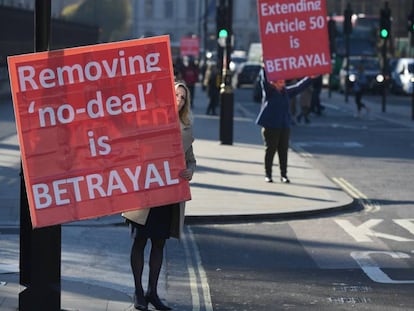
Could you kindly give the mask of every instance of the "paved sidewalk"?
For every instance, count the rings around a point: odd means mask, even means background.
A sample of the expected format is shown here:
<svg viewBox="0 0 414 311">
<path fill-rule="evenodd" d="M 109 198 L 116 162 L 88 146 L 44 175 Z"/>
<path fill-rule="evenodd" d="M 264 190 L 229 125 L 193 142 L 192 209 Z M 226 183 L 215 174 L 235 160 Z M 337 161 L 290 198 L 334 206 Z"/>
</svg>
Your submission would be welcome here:
<svg viewBox="0 0 414 311">
<path fill-rule="evenodd" d="M 193 199 L 187 205 L 187 222 L 206 221 L 213 222 L 230 219 L 258 219 L 290 216 L 299 214 L 320 212 L 351 206 L 354 200 L 329 178 L 310 164 L 302 153 L 291 150 L 289 154 L 289 162 L 288 175 L 291 180 L 290 184 L 280 184 L 278 177 L 278 168 L 275 166 L 274 183 L 264 183 L 263 163 L 264 153 L 259 127 L 254 124 L 254 114 L 248 113 L 242 105 L 235 103 L 233 145 L 219 144 L 219 117 L 205 115 L 206 101 L 205 94 L 197 87 L 194 114 L 194 128 L 196 140 L 194 146 L 198 167 L 191 185 Z M 131 294 L 118 291 L 99 285 L 71 281 L 62 279 L 62 308 L 66 310 L 98 311 L 107 310 L 113 311 L 124 310 L 133 310 Z M 6 150 L 0 153 L 0 159 L 6 156 L 12 168 L 0 170 L 0 182 L 13 181 L 13 187 L 9 185 L 7 193 L 0 191 L 0 201 L 8 203 L 8 208 L 0 207 L 0 228 L 10 228 L 18 226 L 18 212 L 13 207 L 18 207 L 18 182 L 19 160 L 9 157 L 10 153 L 16 154 L 17 138 L 12 135 L 0 138 L 0 150 Z M 0 311 L 16 310 L 18 302 L 18 293 L 22 290 L 18 283 L 18 266 L 4 266 L 0 257 Z M 352 114 L 353 103 L 344 104 L 342 96 L 335 94 L 329 99 L 324 92 L 322 96 L 324 104 L 330 109 L 342 109 Z M 97 219 L 74 223 L 78 225 L 101 225 L 123 221 L 118 214 Z M 396 112 L 391 112 L 386 118 L 392 118 L 411 127 L 414 123 Z M 167 271 L 161 277 L 161 285 L 166 291 L 174 289 L 174 284 L 167 284 Z M 10 193 L 11 189 L 15 189 L 16 193 Z"/>
<path fill-rule="evenodd" d="M 297 152 L 290 150 L 289 157 L 288 175 L 291 180 L 291 184 L 282 184 L 279 180 L 279 168 L 274 166 L 274 183 L 265 183 L 264 178 L 264 149 L 259 127 L 254 123 L 254 119 L 236 116 L 234 123 L 234 140 L 232 145 L 222 145 L 219 141 L 219 118 L 206 116 L 196 106 L 195 113 L 195 138 L 194 149 L 197 159 L 197 170 L 191 188 L 193 200 L 189 202 L 186 213 L 188 221 L 196 221 L 200 218 L 212 217 L 215 221 L 221 218 L 255 218 L 289 216 L 293 214 L 314 212 L 347 206 L 353 201 L 341 188 L 319 171 L 313 168 L 309 162 Z M 274 163 L 277 164 L 277 156 Z M 235 111 L 238 114 L 237 107 Z"/>
</svg>

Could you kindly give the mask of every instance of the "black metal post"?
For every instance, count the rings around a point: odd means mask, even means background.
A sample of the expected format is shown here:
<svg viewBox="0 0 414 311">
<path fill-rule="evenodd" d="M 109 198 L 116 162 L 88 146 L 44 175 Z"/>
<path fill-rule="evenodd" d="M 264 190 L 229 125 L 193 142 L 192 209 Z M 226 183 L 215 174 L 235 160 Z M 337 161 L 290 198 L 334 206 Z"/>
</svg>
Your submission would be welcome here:
<svg viewBox="0 0 414 311">
<path fill-rule="evenodd" d="M 383 70 L 384 81 L 382 85 L 382 112 L 386 112 L 386 104 L 387 88 L 387 84 L 388 84 L 387 80 L 388 72 L 387 67 L 388 69 L 387 62 L 388 62 L 387 57 L 387 45 L 388 39 L 384 39 L 383 42 L 382 52 L 383 64 Z"/>
<path fill-rule="evenodd" d="M 411 119 L 414 120 L 414 82 L 412 88 L 413 86 L 413 88 L 411 104 L 412 108 L 412 114 Z"/>
<path fill-rule="evenodd" d="M 384 78 L 384 82 L 382 86 L 382 112 L 386 112 L 386 99 L 387 93 L 388 77 L 389 73 L 388 67 L 387 52 L 388 40 L 391 36 L 391 11 L 388 4 L 387 0 L 384 5 L 384 8 L 380 10 L 380 36 L 383 40 L 382 53 L 382 71 Z"/>
<path fill-rule="evenodd" d="M 228 34 L 223 52 L 222 71 L 222 80 L 220 88 L 220 140 L 222 144 L 229 145 L 233 145 L 233 127 L 234 105 L 234 93 L 231 81 L 231 76 L 229 68 L 230 58 L 232 50 L 232 39 L 233 33 L 232 28 L 233 0 L 228 0 L 221 3 L 225 5 L 226 19 L 226 27 L 228 30 Z"/>
<path fill-rule="evenodd" d="M 345 100 L 346 104 L 348 101 L 348 97 L 349 89 L 348 91 L 349 81 L 349 67 L 350 45 L 350 35 L 352 32 L 353 25 L 352 24 L 352 17 L 353 13 L 350 2 L 348 3 L 344 13 L 343 32 L 345 36 L 346 62 L 346 73 L 345 80 L 346 78 L 344 89 Z"/>
<path fill-rule="evenodd" d="M 414 0 L 413 0 L 410 15 L 410 24 L 408 25 L 409 29 L 410 45 L 410 47 L 413 47 L 414 38 L 413 25 L 412 25 L 414 17 Z M 412 86 L 411 101 L 411 120 L 414 120 L 414 82 L 412 82 L 411 88 Z"/>
<path fill-rule="evenodd" d="M 204 10 L 203 29 L 203 45 L 204 49 L 202 57 L 204 64 L 206 64 L 207 59 L 206 57 L 207 51 L 207 47 L 208 39 L 207 41 L 208 35 L 208 27 L 207 29 L 208 21 L 207 13 L 208 11 L 208 1 L 206 0 L 204 2 Z"/>
<path fill-rule="evenodd" d="M 20 284 L 26 287 L 23 291 L 19 293 L 19 310 L 22 311 L 54 311 L 61 310 L 61 226 L 59 225 L 37 229 L 33 229 L 30 216 L 24 177 L 23 170 L 21 168 L 20 208 Z M 36 0 L 35 7 L 35 52 L 45 51 L 49 49 L 50 35 L 51 0 Z"/>
<path fill-rule="evenodd" d="M 350 59 L 349 61 L 350 49 L 350 45 L 349 34 L 345 34 L 346 52 L 346 74 L 345 79 L 346 79 L 345 83 L 345 87 L 344 91 L 345 95 L 345 102 L 348 103 L 348 99 L 349 89 L 348 91 L 349 85 L 349 65 Z"/>
</svg>

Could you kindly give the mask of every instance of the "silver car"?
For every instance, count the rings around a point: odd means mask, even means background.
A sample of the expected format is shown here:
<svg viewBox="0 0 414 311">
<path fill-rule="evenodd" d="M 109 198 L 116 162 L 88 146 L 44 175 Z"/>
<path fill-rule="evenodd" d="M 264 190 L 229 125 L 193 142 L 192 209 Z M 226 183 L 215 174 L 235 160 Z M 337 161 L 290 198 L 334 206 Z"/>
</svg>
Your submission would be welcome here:
<svg viewBox="0 0 414 311">
<path fill-rule="evenodd" d="M 410 58 L 401 58 L 395 60 L 395 64 L 393 64 L 391 74 L 391 92 L 399 94 L 413 94 L 414 72 L 414 59 Z"/>
</svg>

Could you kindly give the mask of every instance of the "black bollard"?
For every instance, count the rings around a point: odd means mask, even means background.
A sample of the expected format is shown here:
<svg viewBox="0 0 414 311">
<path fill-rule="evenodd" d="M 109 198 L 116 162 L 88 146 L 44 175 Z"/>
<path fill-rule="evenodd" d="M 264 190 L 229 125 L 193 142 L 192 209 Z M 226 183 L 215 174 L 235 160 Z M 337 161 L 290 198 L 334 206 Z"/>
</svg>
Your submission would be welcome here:
<svg viewBox="0 0 414 311">
<path fill-rule="evenodd" d="M 232 88 L 227 86 L 221 88 L 220 93 L 220 138 L 221 144 L 228 145 L 233 145 L 233 121 L 234 99 L 234 94 Z"/>
<path fill-rule="evenodd" d="M 33 229 L 30 217 L 29 208 L 23 170 L 21 168 L 20 207 L 20 284 L 26 287 L 23 291 L 19 293 L 19 311 L 54 311 L 61 310 L 61 226 L 59 225 L 36 229 Z M 51 0 L 36 0 L 35 7 L 35 52 L 49 50 L 50 32 Z"/>
</svg>

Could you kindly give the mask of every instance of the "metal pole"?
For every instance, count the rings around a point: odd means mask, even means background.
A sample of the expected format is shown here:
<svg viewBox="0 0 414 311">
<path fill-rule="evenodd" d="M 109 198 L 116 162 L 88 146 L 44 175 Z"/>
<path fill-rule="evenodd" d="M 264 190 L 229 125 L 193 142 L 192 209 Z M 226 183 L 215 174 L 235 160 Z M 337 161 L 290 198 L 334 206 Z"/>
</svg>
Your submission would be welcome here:
<svg viewBox="0 0 414 311">
<path fill-rule="evenodd" d="M 61 310 L 61 298 L 60 294 L 61 288 L 61 226 L 59 225 L 37 229 L 33 229 L 31 222 L 23 171 L 21 168 L 20 208 L 20 284 L 26 287 L 23 291 L 19 293 L 19 310 L 24 311 L 35 311 L 39 310 L 50 311 L 54 311 Z M 49 49 L 50 33 L 51 0 L 36 0 L 35 7 L 35 52 L 45 51 Z"/>
<path fill-rule="evenodd" d="M 412 110 L 412 114 L 411 119 L 414 120 L 414 82 L 412 87 L 413 89 L 411 100 L 412 98 L 411 102 Z"/>
<path fill-rule="evenodd" d="M 350 63 L 349 57 L 350 53 L 349 48 L 350 50 L 349 33 L 345 34 L 346 44 L 346 61 L 347 59 L 346 66 L 346 72 L 345 91 L 344 89 L 345 95 L 345 102 L 348 103 L 348 96 L 349 74 L 349 61 Z"/>
<path fill-rule="evenodd" d="M 412 88 L 413 90 L 412 95 L 412 99 L 411 103 L 412 109 L 412 114 L 411 119 L 414 120 L 414 83 L 413 81 Z M 410 53 L 409 56 L 411 56 L 411 49 L 413 40 L 414 40 L 412 31 L 410 31 L 410 41 L 409 45 L 410 49 Z M 414 0 L 412 2 L 412 8 L 411 13 L 413 13 L 414 11 Z"/>
<path fill-rule="evenodd" d="M 227 0 L 226 7 L 227 20 L 228 22 L 227 28 L 229 31 L 225 46 L 223 50 L 222 75 L 222 82 L 220 88 L 220 140 L 222 144 L 229 145 L 233 145 L 233 125 L 234 103 L 234 94 L 232 85 L 231 80 L 231 76 L 229 68 L 230 57 L 232 48 L 232 42 L 231 44 L 233 33 L 232 28 L 233 0 Z"/>
<path fill-rule="evenodd" d="M 383 71 L 384 81 L 382 85 L 382 112 L 386 113 L 386 102 L 387 82 L 386 78 L 388 74 L 387 71 L 388 66 L 387 65 L 387 43 L 388 39 L 384 39 L 382 50 L 383 62 Z"/>
<path fill-rule="evenodd" d="M 203 29 L 203 40 L 204 52 L 202 56 L 202 61 L 203 59 L 204 64 L 206 64 L 207 58 L 206 60 L 207 46 L 207 40 L 208 32 L 207 28 L 208 20 L 208 0 L 205 0 L 204 3 L 204 10 Z"/>
</svg>

